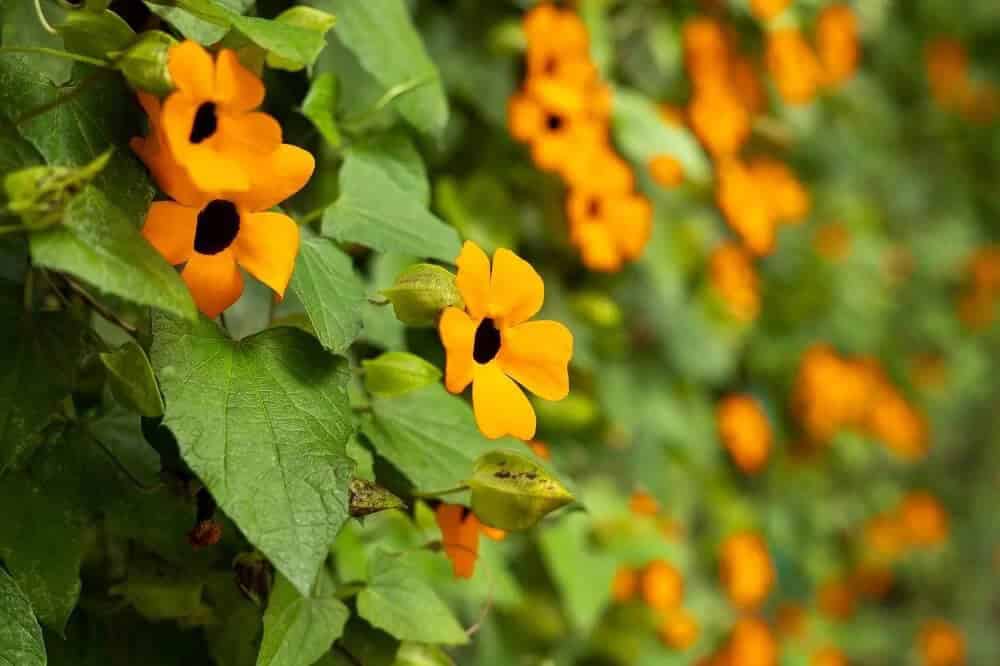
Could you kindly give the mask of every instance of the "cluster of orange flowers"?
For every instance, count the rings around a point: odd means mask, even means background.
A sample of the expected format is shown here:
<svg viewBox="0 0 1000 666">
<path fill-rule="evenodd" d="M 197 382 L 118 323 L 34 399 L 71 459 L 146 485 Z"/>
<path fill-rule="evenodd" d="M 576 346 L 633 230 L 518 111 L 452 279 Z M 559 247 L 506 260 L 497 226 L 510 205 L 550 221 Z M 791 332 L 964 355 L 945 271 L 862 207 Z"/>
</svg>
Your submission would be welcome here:
<svg viewBox="0 0 1000 666">
<path fill-rule="evenodd" d="M 480 534 L 496 541 L 503 540 L 506 536 L 505 531 L 481 523 L 474 513 L 466 507 L 458 504 L 440 503 L 436 509 L 435 518 L 442 535 L 442 546 L 453 567 L 453 572 L 456 577 L 469 579 L 473 576 L 478 555 Z"/>
<path fill-rule="evenodd" d="M 270 116 L 257 110 L 266 95 L 262 81 L 241 65 L 234 51 L 222 49 L 215 58 L 194 41 L 186 41 L 169 49 L 167 67 L 176 89 L 162 101 L 149 93 L 139 93 L 139 101 L 149 117 L 150 136 L 134 138 L 131 146 L 150 171 L 159 186 L 173 201 L 155 201 L 149 210 L 141 233 L 173 265 L 185 264 L 181 274 L 201 312 L 214 318 L 238 299 L 243 289 L 242 267 L 282 297 L 292 274 L 299 245 L 298 224 L 283 214 L 267 211 L 302 188 L 312 175 L 315 161 L 309 152 L 282 142 L 282 127 Z"/>
<path fill-rule="evenodd" d="M 927 449 L 927 425 L 924 416 L 904 398 L 891 382 L 874 359 L 859 359 L 843 358 L 827 345 L 819 344 L 810 348 L 803 356 L 793 394 L 793 407 L 809 439 L 817 443 L 826 443 L 839 431 L 846 428 L 858 429 L 882 441 L 890 450 L 909 460 L 923 456 Z"/>
<path fill-rule="evenodd" d="M 958 306 L 959 317 L 970 329 L 983 329 L 992 322 L 996 303 L 1000 294 L 1000 246 L 987 246 L 974 253 L 967 265 L 967 283 L 965 291 L 960 298 Z"/>
<path fill-rule="evenodd" d="M 579 249 L 584 264 L 591 269 L 601 271 L 618 271 L 624 263 L 640 256 L 650 236 L 652 225 L 652 208 L 647 200 L 635 192 L 634 176 L 628 164 L 615 152 L 610 139 L 611 90 L 600 78 L 589 54 L 589 38 L 584 24 L 574 12 L 543 3 L 526 14 L 523 25 L 528 44 L 525 81 L 522 89 L 511 98 L 508 107 L 508 129 L 516 139 L 530 145 L 534 162 L 540 169 L 558 174 L 570 189 L 566 202 L 571 242 Z M 665 178 L 670 165 L 660 164 L 656 169 Z"/>
<path fill-rule="evenodd" d="M 660 618 L 659 634 L 665 644 L 677 650 L 684 650 L 694 644 L 700 633 L 700 628 L 696 618 L 682 606 L 684 594 L 684 582 L 680 573 L 674 566 L 663 560 L 654 560 L 641 569 L 621 568 L 617 571 L 612 582 L 612 596 L 615 601 L 623 603 L 639 598 L 651 609 L 657 612 Z"/>
<path fill-rule="evenodd" d="M 925 491 L 914 491 L 905 496 L 897 507 L 893 510 L 882 513 L 870 519 L 865 527 L 864 533 L 869 555 L 872 559 L 885 563 L 891 563 L 913 548 L 930 548 L 940 545 L 947 540 L 950 530 L 950 521 L 949 514 L 937 498 Z"/>
<path fill-rule="evenodd" d="M 974 80 L 970 75 L 968 57 L 965 47 L 957 40 L 949 38 L 939 38 L 927 44 L 926 53 L 927 76 L 932 95 L 941 106 L 959 113 L 968 120 L 985 124 L 995 119 L 1000 113 L 1000 93 L 991 82 Z"/>
<path fill-rule="evenodd" d="M 767 460 L 772 445 L 772 433 L 770 423 L 766 414 L 757 401 L 749 395 L 736 394 L 725 397 L 717 406 L 716 415 L 717 427 L 723 443 L 736 465 L 746 473 L 756 473 L 762 469 Z"/>
</svg>

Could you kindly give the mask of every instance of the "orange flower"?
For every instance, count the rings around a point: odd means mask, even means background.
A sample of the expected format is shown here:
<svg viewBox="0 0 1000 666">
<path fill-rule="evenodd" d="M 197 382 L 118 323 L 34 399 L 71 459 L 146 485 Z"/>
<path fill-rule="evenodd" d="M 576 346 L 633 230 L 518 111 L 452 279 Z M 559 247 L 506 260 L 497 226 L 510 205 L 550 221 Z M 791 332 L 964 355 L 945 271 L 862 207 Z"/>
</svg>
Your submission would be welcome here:
<svg viewBox="0 0 1000 666">
<path fill-rule="evenodd" d="M 862 596 L 871 599 L 883 599 L 893 585 L 893 571 L 889 567 L 869 563 L 860 565 L 852 576 L 852 586 Z"/>
<path fill-rule="evenodd" d="M 775 220 L 791 223 L 800 222 L 808 213 L 811 206 L 811 200 L 808 192 L 788 166 L 772 158 L 758 157 L 747 165 L 750 173 L 764 197 Z"/>
<path fill-rule="evenodd" d="M 929 43 L 926 50 L 927 73 L 932 93 L 936 100 L 944 106 L 951 107 L 958 103 L 968 88 L 968 59 L 964 46 L 955 39 L 939 38 Z"/>
<path fill-rule="evenodd" d="M 673 188 L 683 182 L 684 176 L 684 172 L 683 167 L 677 159 L 669 155 L 657 155 L 650 159 L 648 166 L 652 178 L 656 183 L 665 188 Z"/>
<path fill-rule="evenodd" d="M 750 255 L 741 247 L 733 243 L 724 243 L 716 248 L 712 253 L 709 260 L 709 272 L 711 283 L 728 307 L 732 315 L 742 321 L 751 321 L 756 318 L 760 308 L 760 297 L 757 275 Z"/>
<path fill-rule="evenodd" d="M 615 153 L 605 142 L 601 141 L 595 144 L 579 146 L 572 159 L 565 163 L 560 171 L 570 188 L 603 195 L 632 195 L 634 188 L 634 176 L 628 163 Z"/>
<path fill-rule="evenodd" d="M 800 31 L 793 28 L 784 28 L 768 33 L 766 51 L 767 67 L 777 86 L 779 92 L 785 103 L 795 105 L 809 102 L 814 97 L 822 76 L 822 70 L 810 46 Z"/>
<path fill-rule="evenodd" d="M 747 57 L 735 55 L 730 60 L 729 67 L 731 87 L 747 110 L 752 114 L 760 113 L 766 106 L 766 94 L 758 74 L 756 65 Z"/>
<path fill-rule="evenodd" d="M 857 18 L 851 8 L 844 4 L 832 4 L 824 8 L 819 15 L 816 29 L 817 51 L 823 68 L 825 84 L 832 86 L 840 85 L 851 78 L 856 70 L 859 58 Z"/>
<path fill-rule="evenodd" d="M 253 172 L 265 165 L 283 140 L 280 125 L 268 114 L 253 111 L 263 102 L 265 91 L 260 80 L 240 64 L 235 53 L 227 49 L 221 50 L 214 62 L 210 54 L 195 42 L 189 40 L 169 49 L 167 66 L 177 90 L 164 100 L 162 115 L 163 134 L 170 151 L 198 188 L 208 192 L 245 191 L 251 188 Z"/>
<path fill-rule="evenodd" d="M 629 509 L 634 515 L 649 516 L 656 516 L 659 512 L 659 505 L 655 498 L 647 492 L 643 491 L 634 491 L 630 497 L 629 502 Z"/>
<path fill-rule="evenodd" d="M 720 577 L 732 604 L 738 608 L 748 610 L 756 608 L 767 598 L 774 581 L 774 571 L 766 544 L 759 535 L 751 532 L 741 532 L 732 535 L 722 544 L 720 562 Z"/>
<path fill-rule="evenodd" d="M 818 605 L 821 611 L 830 618 L 841 620 L 845 620 L 853 614 L 855 607 L 855 596 L 848 580 L 836 578 L 823 583 L 818 592 Z"/>
<path fill-rule="evenodd" d="M 442 534 L 442 544 L 447 556 L 452 563 L 454 575 L 460 578 L 471 578 L 474 572 L 476 561 L 478 557 L 480 522 L 472 512 L 462 505 L 441 503 L 437 508 L 435 515 L 436 521 Z"/>
<path fill-rule="evenodd" d="M 805 636 L 807 625 L 806 613 L 799 604 L 785 603 L 777 609 L 775 622 L 778 635 L 784 639 L 801 638 Z"/>
<path fill-rule="evenodd" d="M 720 162 L 717 167 L 717 182 L 716 197 L 719 208 L 723 212 L 730 227 L 737 232 L 748 249 L 758 256 L 769 254 L 774 248 L 776 229 L 776 222 L 765 198 L 761 196 L 755 180 L 747 167 L 737 159 L 730 158 Z"/>
<path fill-rule="evenodd" d="M 922 491 L 915 491 L 908 494 L 903 500 L 899 508 L 900 523 L 909 542 L 914 545 L 921 546 L 933 546 L 943 542 L 948 538 L 950 521 L 948 514 L 939 501 L 932 494 Z"/>
<path fill-rule="evenodd" d="M 827 646 L 815 652 L 810 656 L 809 666 L 847 666 L 847 662 L 846 658 L 840 650 L 833 646 Z"/>
<path fill-rule="evenodd" d="M 728 87 L 713 87 L 696 93 L 691 102 L 688 112 L 692 129 L 710 153 L 717 158 L 735 155 L 749 136 L 751 127 L 748 110 Z"/>
<path fill-rule="evenodd" d="M 946 621 L 938 619 L 926 621 L 921 628 L 919 636 L 919 647 L 925 666 L 963 666 L 966 661 L 966 651 L 964 637 L 958 628 Z"/>
<path fill-rule="evenodd" d="M 897 558 L 906 546 L 906 535 L 899 520 L 892 513 L 884 513 L 869 519 L 864 528 L 864 539 L 874 558 L 881 562 L 890 562 Z"/>
<path fill-rule="evenodd" d="M 132 147 L 148 167 L 162 189 L 176 201 L 155 201 L 147 213 L 142 232 L 146 239 L 173 265 L 185 264 L 181 274 L 201 312 L 214 318 L 238 299 L 244 287 L 238 265 L 244 268 L 282 297 L 292 274 L 299 243 L 299 230 L 295 222 L 285 215 L 266 211 L 301 189 L 312 175 L 315 161 L 309 152 L 293 146 L 280 143 L 267 160 L 257 165 L 250 181 L 250 189 L 243 191 L 203 191 L 197 188 L 175 159 L 165 139 L 160 108 L 155 98 L 140 93 L 140 102 L 149 114 L 151 133 L 149 137 L 132 139 Z"/>
<path fill-rule="evenodd" d="M 647 200 L 638 195 L 609 195 L 599 191 L 572 190 L 567 200 L 567 211 L 570 224 L 570 241 L 580 249 L 584 265 L 593 270 L 612 272 L 620 269 L 625 261 L 639 258 L 651 234 L 652 228 L 652 210 Z"/>
<path fill-rule="evenodd" d="M 928 448 L 928 429 L 925 417 L 906 401 L 891 385 L 882 384 L 872 398 L 872 404 L 867 419 L 867 426 L 872 435 L 880 440 L 892 451 L 905 459 L 912 460 L 925 456 Z"/>
<path fill-rule="evenodd" d="M 723 399 L 718 406 L 716 417 L 719 431 L 724 444 L 735 462 L 744 472 L 754 473 L 760 470 L 767 460 L 771 445 L 772 433 L 767 416 L 760 407 L 756 400 L 746 395 L 730 395 Z"/>
<path fill-rule="evenodd" d="M 850 253 L 851 245 L 851 237 L 850 232 L 844 224 L 837 222 L 822 225 L 817 231 L 813 240 L 814 249 L 828 261 L 837 262 L 843 259 Z"/>
<path fill-rule="evenodd" d="M 678 608 L 683 600 L 684 588 L 684 581 L 679 571 L 666 561 L 657 560 L 648 564 L 641 575 L 640 588 L 643 599 L 648 606 L 659 611 L 665 611 Z"/>
<path fill-rule="evenodd" d="M 526 445 L 539 457 L 546 460 L 551 460 L 551 453 L 547 445 L 543 442 L 533 440 L 526 442 Z"/>
<path fill-rule="evenodd" d="M 472 383 L 472 402 L 478 427 L 487 438 L 495 439 L 509 434 L 527 441 L 535 435 L 536 413 L 519 385 L 547 400 L 562 400 L 569 391 L 568 365 L 573 350 L 573 336 L 563 324 L 552 321 L 527 321 L 541 309 L 544 296 L 544 285 L 539 275 L 529 264 L 509 250 L 501 248 L 495 252 L 491 268 L 490 258 L 474 242 L 466 241 L 457 260 L 458 271 L 456 283 L 465 303 L 465 310 L 449 307 L 443 312 L 438 330 L 447 355 L 445 384 L 449 392 L 460 393 Z"/>
<path fill-rule="evenodd" d="M 677 650 L 685 650 L 692 646 L 698 639 L 700 631 L 699 623 L 692 613 L 682 608 L 666 613 L 659 627 L 659 634 L 663 642 L 668 646 Z"/>
<path fill-rule="evenodd" d="M 751 9 L 755 16 L 762 20 L 769 20 L 781 14 L 790 4 L 791 0 L 750 0 Z"/>
<path fill-rule="evenodd" d="M 617 602 L 621 603 L 630 600 L 636 595 L 638 588 L 638 576 L 635 571 L 626 567 L 622 567 L 617 570 L 612 581 L 612 598 Z"/>
<path fill-rule="evenodd" d="M 746 617 L 737 621 L 729 640 L 727 648 L 729 663 L 733 666 L 776 666 L 778 653 L 777 644 L 768 626 L 762 621 L 756 618 Z"/>
</svg>

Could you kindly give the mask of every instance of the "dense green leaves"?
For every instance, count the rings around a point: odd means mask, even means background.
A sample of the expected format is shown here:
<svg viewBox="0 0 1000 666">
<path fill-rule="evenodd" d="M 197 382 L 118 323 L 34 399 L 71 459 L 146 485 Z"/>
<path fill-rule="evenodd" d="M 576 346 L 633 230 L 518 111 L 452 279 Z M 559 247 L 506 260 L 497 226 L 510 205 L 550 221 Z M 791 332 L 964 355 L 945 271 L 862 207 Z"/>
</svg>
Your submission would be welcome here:
<svg viewBox="0 0 1000 666">
<path fill-rule="evenodd" d="M 376 550 L 370 563 L 368 583 L 358 597 L 358 613 L 373 625 L 400 639 L 431 643 L 460 644 L 467 642 L 467 636 L 448 608 L 433 591 L 405 561 L 403 557 Z"/>
<path fill-rule="evenodd" d="M 349 609 L 335 595 L 335 584 L 329 573 L 324 570 L 320 574 L 310 596 L 302 596 L 284 577 L 279 577 L 269 599 L 267 610 L 264 616 L 264 632 L 257 666 L 308 666 L 318 661 L 331 647 L 334 641 L 340 637 L 349 615 Z"/>
<path fill-rule="evenodd" d="M 348 486 L 353 465 L 344 450 L 353 429 L 346 391 L 347 373 L 345 364 L 328 355 L 308 335 L 294 328 L 272 329 L 235 343 L 214 323 L 204 319 L 192 324 L 162 316 L 154 318 L 152 359 L 166 402 L 165 424 L 175 433 L 184 459 L 212 492 L 216 500 L 247 536 L 303 594 L 309 593 L 328 548 L 347 516 Z"/>
<path fill-rule="evenodd" d="M 380 251 L 393 251 L 454 262 L 460 248 L 459 234 L 426 209 L 429 191 L 422 162 L 410 143 L 401 134 L 382 136 L 355 144 L 345 151 L 345 162 L 340 175 L 341 196 L 323 215 L 323 233 L 340 241 L 359 243 Z"/>
<path fill-rule="evenodd" d="M 365 297 L 364 287 L 354 271 L 350 257 L 343 252 L 329 239 L 314 237 L 303 240 L 290 286 L 303 305 L 316 336 L 323 346 L 335 352 L 342 352 L 351 344 L 361 331 L 361 310 Z"/>
<path fill-rule="evenodd" d="M 0 568 L 0 661 L 13 666 L 45 666 L 46 658 L 41 629 L 32 611 L 29 601 L 21 591 L 14 580 Z"/>
</svg>

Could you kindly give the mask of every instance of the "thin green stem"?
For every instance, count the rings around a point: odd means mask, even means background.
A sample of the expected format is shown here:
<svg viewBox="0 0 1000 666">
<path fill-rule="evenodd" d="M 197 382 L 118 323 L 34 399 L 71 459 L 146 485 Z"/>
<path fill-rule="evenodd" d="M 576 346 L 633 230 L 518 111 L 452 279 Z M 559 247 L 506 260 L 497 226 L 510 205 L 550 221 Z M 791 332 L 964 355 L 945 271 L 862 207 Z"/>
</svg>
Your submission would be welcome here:
<svg viewBox="0 0 1000 666">
<path fill-rule="evenodd" d="M 121 328 L 133 337 L 137 334 L 138 330 L 135 326 L 120 317 L 95 298 L 80 285 L 67 277 L 64 276 L 67 286 L 78 295 L 95 311 L 105 319 L 111 323 Z"/>
<path fill-rule="evenodd" d="M 322 218 L 329 205 L 327 205 L 314 209 L 299 217 L 298 220 L 300 225 L 307 225 Z"/>
<path fill-rule="evenodd" d="M 415 498 L 419 498 L 428 499 L 440 496 L 453 494 L 469 490 L 468 486 L 462 483 L 461 485 L 446 489 L 431 491 L 415 491 L 410 494 Z"/>
<path fill-rule="evenodd" d="M 358 129 L 365 122 L 377 114 L 398 98 L 412 91 L 437 79 L 437 74 L 430 73 L 425 75 L 396 85 L 387 90 L 376 102 L 371 109 L 352 117 L 345 118 L 341 123 L 346 128 Z"/>
<path fill-rule="evenodd" d="M 120 472 L 125 476 L 140 490 L 146 492 L 151 492 L 159 489 L 163 487 L 162 483 L 152 485 L 148 485 L 144 483 L 135 476 L 102 441 L 89 432 L 86 433 L 88 437 L 109 459 Z"/>
<path fill-rule="evenodd" d="M 114 69 L 113 65 L 107 61 L 83 55 L 61 50 L 42 47 L 6 47 L 0 47 L 0 53 L 17 53 L 45 55 L 67 59 L 108 69 Z"/>
<path fill-rule="evenodd" d="M 42 26 L 47 32 L 53 35 L 59 34 L 55 29 L 47 20 L 41 6 L 41 0 L 34 0 L 35 11 Z"/>
</svg>

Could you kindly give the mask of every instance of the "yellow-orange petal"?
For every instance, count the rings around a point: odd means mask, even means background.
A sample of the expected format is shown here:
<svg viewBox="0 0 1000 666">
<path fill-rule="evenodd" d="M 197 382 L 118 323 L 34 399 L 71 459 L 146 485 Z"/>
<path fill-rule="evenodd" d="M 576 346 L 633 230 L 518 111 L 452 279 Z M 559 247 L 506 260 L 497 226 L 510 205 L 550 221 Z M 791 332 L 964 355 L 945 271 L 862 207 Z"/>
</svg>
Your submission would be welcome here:
<svg viewBox="0 0 1000 666">
<path fill-rule="evenodd" d="M 569 392 L 568 364 L 573 353 L 573 335 L 563 323 L 552 321 L 530 321 L 503 330 L 501 347 L 496 359 L 503 371 L 533 393 L 547 400 L 562 400 Z"/>
<path fill-rule="evenodd" d="M 592 270 L 610 272 L 620 270 L 622 263 L 622 258 L 607 225 L 601 224 L 583 224 L 574 230 L 575 243 L 580 249 L 582 259 L 584 264 Z"/>
<path fill-rule="evenodd" d="M 480 523 L 479 528 L 482 534 L 493 541 L 503 541 L 506 537 L 506 531 L 498 528 L 496 528 Z"/>
<path fill-rule="evenodd" d="M 141 233 L 153 247 L 172 265 L 180 264 L 188 260 L 192 254 L 199 210 L 181 205 L 174 202 L 158 201 L 152 203 L 147 213 Z"/>
<path fill-rule="evenodd" d="M 174 94 L 167 99 L 163 106 L 161 121 L 167 146 L 179 165 L 185 169 L 195 187 L 204 192 L 223 192 L 244 191 L 248 189 L 250 184 L 246 168 L 240 161 L 240 153 L 227 154 L 217 151 L 218 136 L 198 144 L 191 144 L 189 140 L 191 128 L 199 105 L 184 95 Z"/>
<path fill-rule="evenodd" d="M 487 255 L 478 245 L 471 241 L 466 241 L 456 261 L 457 268 L 456 285 L 461 293 L 468 312 L 475 318 L 486 317 L 489 306 L 490 292 L 490 261 Z"/>
<path fill-rule="evenodd" d="M 446 352 L 445 386 L 449 392 L 460 393 L 473 381 L 474 369 L 473 353 L 475 334 L 479 322 L 470 318 L 465 312 L 457 308 L 449 307 L 442 314 L 439 324 L 439 334 Z"/>
<path fill-rule="evenodd" d="M 274 153 L 282 144 L 282 130 L 280 124 L 270 115 L 261 111 L 234 115 L 222 113 L 218 114 L 218 128 L 214 142 L 214 148 L 221 153 L 239 160 L 244 163 L 245 169 L 251 173 L 259 169 L 265 168 L 266 160 L 270 160 Z"/>
<path fill-rule="evenodd" d="M 507 377 L 495 361 L 484 365 L 477 365 L 474 370 L 472 401 L 477 424 L 483 435 L 490 439 L 496 439 L 509 434 L 523 440 L 529 440 L 535 435 L 536 419 L 534 410 L 521 388 L 516 385 L 513 380 Z"/>
<path fill-rule="evenodd" d="M 214 318 L 234 303 L 243 291 L 243 280 L 236 263 L 232 249 L 227 249 L 213 255 L 208 255 L 196 253 L 192 254 L 181 274 L 190 291 L 199 310 L 208 317 Z"/>
<path fill-rule="evenodd" d="M 259 161 L 250 173 L 250 188 L 244 192 L 233 193 L 229 198 L 246 211 L 261 211 L 270 209 L 293 195 L 304 187 L 314 172 L 315 160 L 311 153 L 294 145 L 281 144 L 268 159 Z"/>
<path fill-rule="evenodd" d="M 235 52 L 229 49 L 222 49 L 217 56 L 215 74 L 215 98 L 220 105 L 228 111 L 245 112 L 250 111 L 261 105 L 265 96 L 265 89 L 261 80 L 241 64 Z"/>
<path fill-rule="evenodd" d="M 479 523 L 472 514 L 466 515 L 466 508 L 460 505 L 448 504 L 440 504 L 437 509 L 435 515 L 436 521 L 442 534 L 442 544 L 447 556 L 452 563 L 454 575 L 461 578 L 472 578 L 478 553 L 478 531 Z"/>
<path fill-rule="evenodd" d="M 167 66 L 172 80 L 177 89 L 199 101 L 208 101 L 213 97 L 215 78 L 215 67 L 211 55 L 202 47 L 194 41 L 188 40 L 169 49 Z"/>
<path fill-rule="evenodd" d="M 494 252 L 490 291 L 489 314 L 501 322 L 501 327 L 513 326 L 529 319 L 539 311 L 544 299 L 544 285 L 542 279 L 530 264 L 506 248 L 501 248 Z"/>
<path fill-rule="evenodd" d="M 237 263 L 274 291 L 282 299 L 292 274 L 299 247 L 300 237 L 298 225 L 285 214 L 261 211 L 260 213 L 245 213 L 241 215 L 239 232 L 234 242 L 233 247 Z"/>
</svg>

